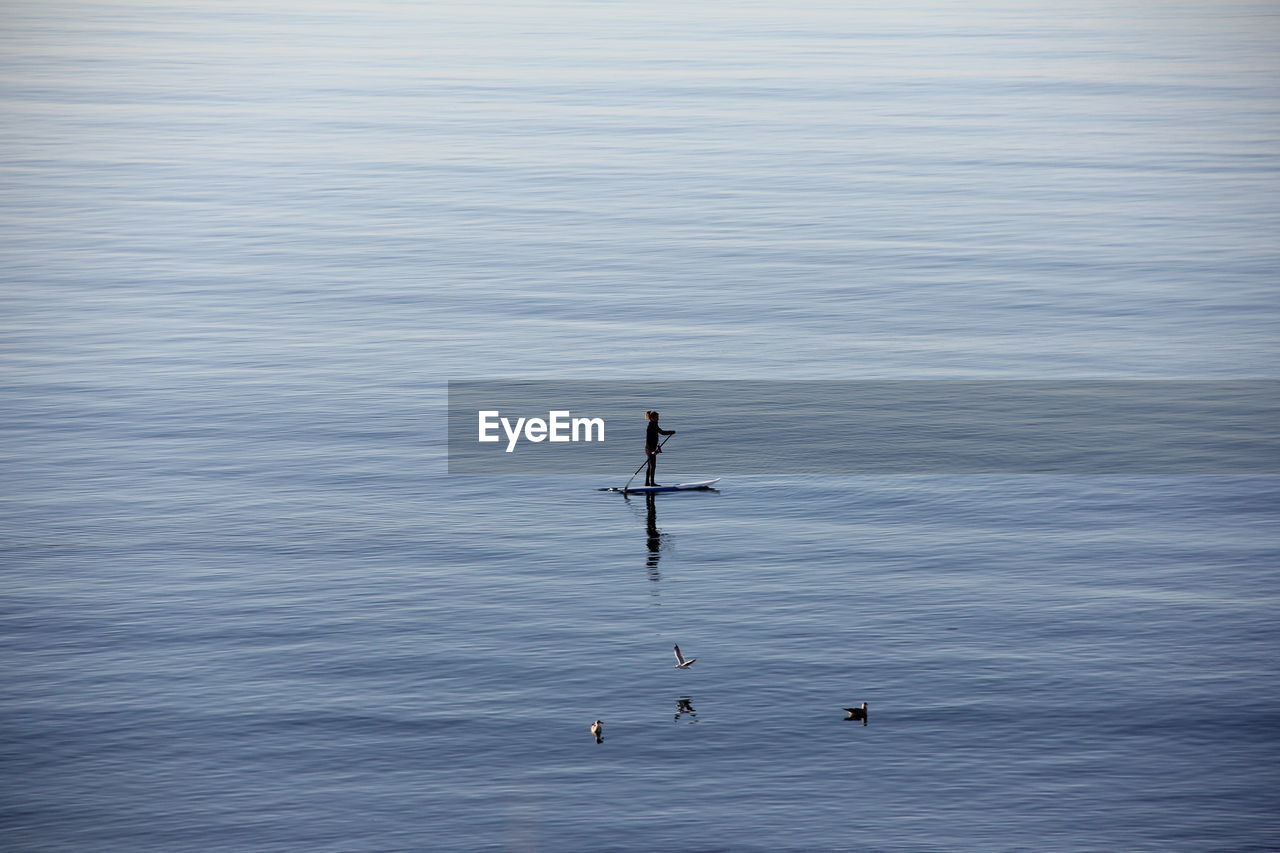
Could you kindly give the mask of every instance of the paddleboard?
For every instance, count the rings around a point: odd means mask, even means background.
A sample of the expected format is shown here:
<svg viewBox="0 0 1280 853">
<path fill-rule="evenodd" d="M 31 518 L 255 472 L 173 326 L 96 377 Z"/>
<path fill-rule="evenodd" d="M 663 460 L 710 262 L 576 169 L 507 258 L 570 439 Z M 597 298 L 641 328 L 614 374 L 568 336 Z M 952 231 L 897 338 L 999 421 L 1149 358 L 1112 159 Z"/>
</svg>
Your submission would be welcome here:
<svg viewBox="0 0 1280 853">
<path fill-rule="evenodd" d="M 628 493 L 638 492 L 647 493 L 672 491 L 681 490 L 689 490 L 710 488 L 714 484 L 718 482 L 721 478 L 716 478 L 711 480 L 670 485 L 650 486 L 635 486 L 624 489 L 613 489 L 617 491 L 624 491 Z"/>
</svg>

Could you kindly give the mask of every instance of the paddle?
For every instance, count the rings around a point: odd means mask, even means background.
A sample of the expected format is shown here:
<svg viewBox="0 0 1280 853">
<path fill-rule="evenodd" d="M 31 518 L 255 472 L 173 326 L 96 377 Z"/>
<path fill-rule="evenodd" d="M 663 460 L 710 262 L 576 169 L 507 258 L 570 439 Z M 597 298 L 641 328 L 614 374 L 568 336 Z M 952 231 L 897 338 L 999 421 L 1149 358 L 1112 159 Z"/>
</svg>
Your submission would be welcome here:
<svg viewBox="0 0 1280 853">
<path fill-rule="evenodd" d="M 645 462 L 641 464 L 631 476 L 624 487 L 620 489 L 616 487 L 610 487 L 598 488 L 597 491 L 627 491 L 630 483 L 648 463 L 647 457 Z M 671 436 L 667 435 L 658 445 L 659 450 Z"/>
</svg>

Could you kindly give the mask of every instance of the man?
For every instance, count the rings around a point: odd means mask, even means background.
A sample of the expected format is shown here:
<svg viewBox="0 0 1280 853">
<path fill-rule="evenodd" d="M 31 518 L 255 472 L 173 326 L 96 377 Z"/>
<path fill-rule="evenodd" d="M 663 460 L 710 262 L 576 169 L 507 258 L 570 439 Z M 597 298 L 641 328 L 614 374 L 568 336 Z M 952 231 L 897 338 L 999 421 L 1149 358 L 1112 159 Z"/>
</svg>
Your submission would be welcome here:
<svg viewBox="0 0 1280 853">
<path fill-rule="evenodd" d="M 659 436 L 667 436 L 675 434 L 676 430 L 665 430 L 660 428 L 659 423 L 660 413 L 653 410 L 647 410 L 644 415 L 648 421 L 646 436 L 646 451 L 647 457 L 645 486 L 658 486 L 655 480 L 656 464 L 656 455 L 661 452 Z"/>
</svg>

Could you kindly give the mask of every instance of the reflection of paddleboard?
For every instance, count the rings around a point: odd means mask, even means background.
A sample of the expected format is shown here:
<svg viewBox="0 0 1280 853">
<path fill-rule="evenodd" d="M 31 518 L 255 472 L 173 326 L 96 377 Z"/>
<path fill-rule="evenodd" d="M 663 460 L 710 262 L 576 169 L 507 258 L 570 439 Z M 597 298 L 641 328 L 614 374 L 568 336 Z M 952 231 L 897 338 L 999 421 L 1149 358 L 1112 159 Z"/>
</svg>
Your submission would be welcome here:
<svg viewBox="0 0 1280 853">
<path fill-rule="evenodd" d="M 720 478 L 716 478 L 711 480 L 678 484 L 674 485 L 646 486 L 636 486 L 623 489 L 614 489 L 618 491 L 631 492 L 642 492 L 646 493 L 682 490 L 689 490 L 710 488 L 714 484 L 718 482 Z"/>
</svg>

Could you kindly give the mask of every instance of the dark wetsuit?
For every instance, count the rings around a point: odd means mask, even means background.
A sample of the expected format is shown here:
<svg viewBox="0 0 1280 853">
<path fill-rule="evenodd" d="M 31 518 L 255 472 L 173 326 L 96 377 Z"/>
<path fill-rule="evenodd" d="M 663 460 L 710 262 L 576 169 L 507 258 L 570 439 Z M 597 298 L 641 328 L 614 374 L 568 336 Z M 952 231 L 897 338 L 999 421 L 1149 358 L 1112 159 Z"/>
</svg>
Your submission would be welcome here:
<svg viewBox="0 0 1280 853">
<path fill-rule="evenodd" d="M 671 435 L 676 431 L 672 430 L 664 430 L 659 427 L 657 422 L 649 421 L 647 426 L 646 439 L 646 451 L 652 451 L 658 448 L 660 442 L 659 435 Z"/>
<path fill-rule="evenodd" d="M 660 428 L 657 422 L 650 420 L 647 425 L 646 438 L 646 450 L 648 457 L 646 468 L 646 485 L 655 485 L 656 458 L 660 444 L 659 435 L 672 435 L 675 430 L 665 430 Z"/>
</svg>

